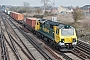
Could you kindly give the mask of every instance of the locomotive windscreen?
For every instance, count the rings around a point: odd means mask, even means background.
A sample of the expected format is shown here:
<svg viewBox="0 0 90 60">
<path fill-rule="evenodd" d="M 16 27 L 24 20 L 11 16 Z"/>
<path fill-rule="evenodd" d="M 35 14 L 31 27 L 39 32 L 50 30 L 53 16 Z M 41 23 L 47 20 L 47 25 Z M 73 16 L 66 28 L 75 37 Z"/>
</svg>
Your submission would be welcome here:
<svg viewBox="0 0 90 60">
<path fill-rule="evenodd" d="M 74 29 L 61 29 L 61 35 L 64 36 L 69 36 L 74 35 Z"/>
</svg>

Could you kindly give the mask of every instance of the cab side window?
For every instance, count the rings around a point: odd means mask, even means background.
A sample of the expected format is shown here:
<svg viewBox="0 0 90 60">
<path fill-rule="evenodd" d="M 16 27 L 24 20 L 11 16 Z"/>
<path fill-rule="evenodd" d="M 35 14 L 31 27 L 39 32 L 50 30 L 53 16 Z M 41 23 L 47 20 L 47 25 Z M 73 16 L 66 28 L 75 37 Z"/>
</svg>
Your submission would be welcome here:
<svg viewBox="0 0 90 60">
<path fill-rule="evenodd" d="M 37 21 L 37 25 L 40 25 L 38 23 Z"/>
<path fill-rule="evenodd" d="M 50 25 L 50 28 L 53 29 L 53 25 Z"/>
<path fill-rule="evenodd" d="M 42 27 L 42 23 L 40 23 L 40 27 Z"/>
<path fill-rule="evenodd" d="M 56 34 L 59 34 L 59 29 L 57 29 L 56 32 Z"/>
</svg>

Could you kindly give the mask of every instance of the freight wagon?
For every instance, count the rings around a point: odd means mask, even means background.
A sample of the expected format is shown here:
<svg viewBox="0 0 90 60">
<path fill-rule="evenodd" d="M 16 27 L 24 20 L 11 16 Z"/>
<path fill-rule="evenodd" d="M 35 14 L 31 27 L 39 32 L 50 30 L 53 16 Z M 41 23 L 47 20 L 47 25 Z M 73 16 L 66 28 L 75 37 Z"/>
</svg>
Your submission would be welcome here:
<svg viewBox="0 0 90 60">
<path fill-rule="evenodd" d="M 10 15 L 11 17 L 18 21 L 20 21 L 24 20 L 24 15 L 16 12 L 11 12 Z"/>
</svg>

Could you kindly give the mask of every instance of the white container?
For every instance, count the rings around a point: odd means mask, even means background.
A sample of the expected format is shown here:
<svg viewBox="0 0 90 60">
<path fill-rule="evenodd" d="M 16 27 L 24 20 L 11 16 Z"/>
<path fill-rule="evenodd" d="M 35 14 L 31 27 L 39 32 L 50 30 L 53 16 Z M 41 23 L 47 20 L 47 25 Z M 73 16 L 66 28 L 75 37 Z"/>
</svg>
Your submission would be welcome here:
<svg viewBox="0 0 90 60">
<path fill-rule="evenodd" d="M 52 17 L 51 20 L 57 22 L 57 17 Z"/>
<path fill-rule="evenodd" d="M 5 11 L 6 13 L 6 10 Z"/>
<path fill-rule="evenodd" d="M 9 15 L 11 11 L 8 11 L 8 13 Z"/>
</svg>

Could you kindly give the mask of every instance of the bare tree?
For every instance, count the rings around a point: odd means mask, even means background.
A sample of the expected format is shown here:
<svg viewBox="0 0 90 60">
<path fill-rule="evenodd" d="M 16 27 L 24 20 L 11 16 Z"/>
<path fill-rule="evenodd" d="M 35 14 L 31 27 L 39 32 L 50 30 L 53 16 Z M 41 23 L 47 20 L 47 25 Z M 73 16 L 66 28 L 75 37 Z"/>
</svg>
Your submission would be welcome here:
<svg viewBox="0 0 90 60">
<path fill-rule="evenodd" d="M 44 11 L 46 11 L 46 8 L 48 4 L 49 1 L 50 3 L 50 0 L 41 0 L 41 1 L 44 5 Z"/>
<path fill-rule="evenodd" d="M 29 4 L 30 6 L 30 3 L 28 2 L 23 2 L 23 5 L 26 12 L 26 17 L 27 15 L 27 14 L 30 8 Z"/>
<path fill-rule="evenodd" d="M 9 8 L 11 12 L 12 11 L 17 11 L 17 10 L 15 6 L 11 6 L 13 7 Z"/>
<path fill-rule="evenodd" d="M 38 13 L 38 15 L 43 11 L 39 8 L 36 10 L 36 13 Z"/>
<path fill-rule="evenodd" d="M 51 8 L 51 13 L 52 11 L 52 10 L 55 4 L 55 2 L 51 2 L 51 6 L 50 4 Z"/>
<path fill-rule="evenodd" d="M 72 15 L 75 22 L 75 23 L 79 20 L 83 18 L 84 14 L 82 10 L 77 6 L 75 9 L 73 9 Z"/>
</svg>

